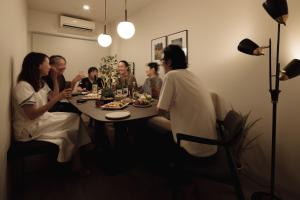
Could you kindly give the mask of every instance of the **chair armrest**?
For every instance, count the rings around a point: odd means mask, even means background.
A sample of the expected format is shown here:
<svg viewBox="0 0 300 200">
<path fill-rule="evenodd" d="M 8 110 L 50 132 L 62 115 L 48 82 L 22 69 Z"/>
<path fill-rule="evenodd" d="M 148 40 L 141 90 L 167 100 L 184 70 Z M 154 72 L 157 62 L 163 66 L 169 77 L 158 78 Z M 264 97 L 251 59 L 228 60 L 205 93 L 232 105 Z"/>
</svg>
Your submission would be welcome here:
<svg viewBox="0 0 300 200">
<path fill-rule="evenodd" d="M 223 142 L 222 142 L 218 140 L 205 138 L 194 136 L 184 134 L 180 133 L 178 133 L 176 134 L 177 140 L 177 144 L 180 145 L 181 140 L 183 140 L 193 142 L 204 144 L 213 145 L 223 145 Z"/>
</svg>

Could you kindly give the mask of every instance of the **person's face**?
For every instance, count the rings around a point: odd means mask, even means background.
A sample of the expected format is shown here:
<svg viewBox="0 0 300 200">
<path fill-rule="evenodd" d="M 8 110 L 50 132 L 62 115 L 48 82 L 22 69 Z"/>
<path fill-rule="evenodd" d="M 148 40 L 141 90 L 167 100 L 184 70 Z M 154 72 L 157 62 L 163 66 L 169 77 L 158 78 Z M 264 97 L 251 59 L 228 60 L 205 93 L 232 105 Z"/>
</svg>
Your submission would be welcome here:
<svg viewBox="0 0 300 200">
<path fill-rule="evenodd" d="M 127 75 L 128 71 L 128 69 L 125 64 L 126 63 L 120 62 L 118 64 L 118 70 L 120 75 L 123 76 Z"/>
<path fill-rule="evenodd" d="M 147 66 L 145 71 L 147 76 L 150 77 L 154 75 L 155 75 L 155 71 L 154 68 L 149 68 L 151 67 Z"/>
<path fill-rule="evenodd" d="M 61 76 L 63 74 L 66 68 L 66 61 L 65 63 L 64 59 L 59 59 L 56 64 L 52 65 L 57 69 L 57 71 Z"/>
<path fill-rule="evenodd" d="M 93 80 L 95 76 L 98 77 L 98 71 L 96 70 L 93 71 L 89 73 L 89 78 Z"/>
<path fill-rule="evenodd" d="M 40 77 L 47 76 L 50 70 L 49 59 L 46 57 L 43 62 L 39 67 Z"/>
</svg>

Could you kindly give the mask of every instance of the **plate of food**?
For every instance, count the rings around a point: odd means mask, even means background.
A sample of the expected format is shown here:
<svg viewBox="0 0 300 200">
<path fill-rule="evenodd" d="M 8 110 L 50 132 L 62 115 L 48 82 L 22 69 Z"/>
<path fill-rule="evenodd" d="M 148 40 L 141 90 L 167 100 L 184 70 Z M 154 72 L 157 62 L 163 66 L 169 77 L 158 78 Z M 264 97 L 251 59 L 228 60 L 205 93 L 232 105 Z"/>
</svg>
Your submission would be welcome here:
<svg viewBox="0 0 300 200">
<path fill-rule="evenodd" d="M 140 99 L 135 100 L 132 105 L 136 107 L 144 108 L 146 107 L 150 107 L 152 106 L 151 101 L 143 98 L 138 98 Z"/>
<path fill-rule="evenodd" d="M 123 99 L 120 101 L 123 103 L 129 103 L 129 104 L 133 103 L 133 99 L 127 97 Z"/>
<path fill-rule="evenodd" d="M 120 101 L 125 98 L 127 97 L 127 95 L 121 94 L 116 94 L 114 97 L 114 98 L 116 101 Z"/>
<path fill-rule="evenodd" d="M 105 104 L 101 106 L 102 109 L 111 110 L 119 110 L 124 108 L 130 104 L 128 103 L 124 103 L 119 101 L 116 101 L 112 102 Z"/>
<path fill-rule="evenodd" d="M 86 95 L 90 92 L 84 91 L 80 92 L 74 92 L 70 95 L 74 96 L 85 95 Z"/>
<path fill-rule="evenodd" d="M 81 98 L 83 99 L 86 100 L 98 100 L 102 97 L 98 94 L 90 93 L 85 95 Z"/>
</svg>

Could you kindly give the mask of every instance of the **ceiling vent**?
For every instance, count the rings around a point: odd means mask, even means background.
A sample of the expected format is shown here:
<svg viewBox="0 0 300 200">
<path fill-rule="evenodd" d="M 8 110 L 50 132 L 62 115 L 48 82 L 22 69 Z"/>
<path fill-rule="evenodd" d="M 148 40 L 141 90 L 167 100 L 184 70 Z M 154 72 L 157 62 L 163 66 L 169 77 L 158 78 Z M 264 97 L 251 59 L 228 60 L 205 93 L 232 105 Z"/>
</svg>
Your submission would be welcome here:
<svg viewBox="0 0 300 200">
<path fill-rule="evenodd" d="M 76 29 L 81 30 L 89 31 L 93 31 L 95 28 L 96 27 L 95 22 L 71 17 L 65 16 L 60 16 L 60 27 Z"/>
</svg>

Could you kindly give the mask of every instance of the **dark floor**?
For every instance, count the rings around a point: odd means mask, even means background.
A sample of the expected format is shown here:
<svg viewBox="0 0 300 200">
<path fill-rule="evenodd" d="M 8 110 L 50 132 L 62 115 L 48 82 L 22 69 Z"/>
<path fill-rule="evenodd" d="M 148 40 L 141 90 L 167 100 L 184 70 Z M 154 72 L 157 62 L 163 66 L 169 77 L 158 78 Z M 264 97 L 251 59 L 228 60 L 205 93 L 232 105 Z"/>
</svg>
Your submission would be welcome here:
<svg viewBox="0 0 300 200">
<path fill-rule="evenodd" d="M 26 161 L 26 168 L 24 192 L 24 199 L 29 200 L 98 200 L 102 199 L 107 200 L 153 200 L 166 200 L 173 199 L 175 193 L 176 199 L 187 199 L 192 200 L 197 199 L 208 200 L 226 200 L 235 199 L 234 191 L 231 187 L 203 179 L 197 179 L 194 184 L 184 187 L 176 193 L 172 192 L 170 184 L 165 176 L 168 171 L 146 166 L 142 163 L 134 162 L 127 159 L 126 160 L 118 158 L 114 160 L 107 158 L 116 156 L 97 152 L 94 152 L 85 157 L 87 167 L 90 171 L 90 174 L 71 173 L 68 166 L 53 166 L 48 162 L 40 163 L 38 167 L 35 163 L 37 158 Z M 15 191 L 13 187 L 12 191 Z"/>
</svg>

